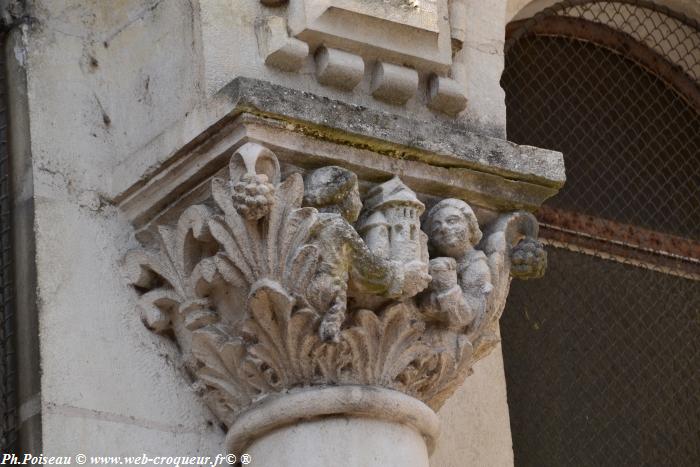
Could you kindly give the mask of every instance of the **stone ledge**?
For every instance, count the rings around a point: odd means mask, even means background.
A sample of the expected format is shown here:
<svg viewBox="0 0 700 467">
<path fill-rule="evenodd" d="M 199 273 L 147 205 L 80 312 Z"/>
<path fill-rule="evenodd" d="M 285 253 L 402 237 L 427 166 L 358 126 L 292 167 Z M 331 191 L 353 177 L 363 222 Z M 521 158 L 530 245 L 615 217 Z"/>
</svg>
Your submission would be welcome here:
<svg viewBox="0 0 700 467">
<path fill-rule="evenodd" d="M 475 206 L 493 213 L 517 210 L 534 210 L 555 193 L 558 188 L 472 169 L 454 156 L 442 156 L 431 153 L 407 153 L 402 149 L 388 143 L 356 138 L 346 133 L 323 134 L 324 129 L 312 128 L 304 123 L 265 117 L 257 110 L 242 113 L 218 126 L 218 131 L 185 147 L 170 161 L 118 200 L 120 208 L 138 230 L 151 224 L 167 223 L 166 219 L 179 214 L 184 206 L 196 199 L 203 200 L 209 196 L 207 180 L 225 168 L 229 157 L 245 142 L 255 142 L 267 146 L 277 154 L 281 162 L 295 166 L 298 170 L 307 171 L 326 165 L 338 165 L 355 172 L 362 182 L 381 183 L 399 174 L 406 184 L 422 196 L 443 198 L 450 197 L 466 200 Z"/>
<path fill-rule="evenodd" d="M 420 121 L 341 102 L 257 80 L 238 78 L 220 92 L 209 105 L 195 110 L 189 115 L 192 120 L 180 123 L 178 138 L 190 140 L 166 159 L 162 157 L 135 182 L 113 197 L 138 229 L 150 222 L 160 211 L 222 168 L 231 152 L 247 141 L 255 141 L 269 146 L 279 153 L 282 160 L 306 168 L 314 168 L 322 163 L 347 166 L 365 180 L 378 183 L 399 172 L 414 190 L 429 196 L 451 196 L 467 200 L 491 211 L 533 210 L 559 190 L 565 180 L 562 154 L 558 152 L 517 145 L 504 140 L 469 132 L 463 125 L 438 121 Z M 114 170 L 114 182 L 126 185 L 125 178 L 133 178 L 133 167 L 125 164 Z M 157 151 L 159 143 L 144 149 L 143 155 Z M 125 159 L 138 165 L 137 153 Z M 187 139 L 186 133 L 195 135 Z"/>
<path fill-rule="evenodd" d="M 401 158 L 414 157 L 429 163 L 450 163 L 457 167 L 471 168 L 517 180 L 528 181 L 555 188 L 561 187 L 565 180 L 563 157 L 560 152 L 515 144 L 502 139 L 476 134 L 463 124 L 456 122 L 416 120 L 291 89 L 263 81 L 246 78 L 237 78 L 219 92 L 216 99 L 226 99 L 236 108 L 249 111 L 256 110 L 268 117 L 294 120 L 327 129 L 318 135 L 332 138 L 340 133 L 349 141 L 355 138 L 366 141 L 373 138 L 378 152 L 383 153 L 382 148 L 393 146 L 396 156 Z"/>
</svg>

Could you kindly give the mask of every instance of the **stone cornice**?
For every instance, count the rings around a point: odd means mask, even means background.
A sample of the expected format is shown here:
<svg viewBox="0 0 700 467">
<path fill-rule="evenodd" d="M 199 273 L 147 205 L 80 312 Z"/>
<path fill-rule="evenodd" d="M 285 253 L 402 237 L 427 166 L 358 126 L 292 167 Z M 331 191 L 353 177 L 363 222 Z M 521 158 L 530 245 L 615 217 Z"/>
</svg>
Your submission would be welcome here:
<svg viewBox="0 0 700 467">
<path fill-rule="evenodd" d="M 141 150 L 130 155 L 113 170 L 113 184 L 104 195 L 121 203 L 159 175 L 170 166 L 201 152 L 232 133 L 237 118 L 244 114 L 261 117 L 292 132 L 314 140 L 356 149 L 363 149 L 399 161 L 414 161 L 437 167 L 459 169 L 522 184 L 525 192 L 530 185 L 541 194 L 539 199 L 521 203 L 521 207 L 533 209 L 562 186 L 565 179 L 562 153 L 526 146 L 520 146 L 501 139 L 475 133 L 472 128 L 458 121 L 436 118 L 429 121 L 415 120 L 398 115 L 353 105 L 263 81 L 247 78 L 236 78 L 203 106 L 196 108 Z M 140 180 L 133 179 L 134 167 L 143 167 L 144 174 Z"/>
<path fill-rule="evenodd" d="M 376 152 L 400 159 L 415 159 L 438 165 L 468 168 L 517 180 L 531 182 L 558 189 L 565 181 L 563 158 L 559 152 L 527 146 L 520 146 L 502 139 L 480 134 L 463 123 L 449 119 L 417 120 L 339 101 L 284 87 L 263 81 L 244 78 L 238 78 L 218 92 L 218 96 L 228 98 L 240 112 L 249 112 L 277 120 L 287 121 L 299 126 L 300 131 L 331 141 L 336 141 L 371 149 Z"/>
</svg>

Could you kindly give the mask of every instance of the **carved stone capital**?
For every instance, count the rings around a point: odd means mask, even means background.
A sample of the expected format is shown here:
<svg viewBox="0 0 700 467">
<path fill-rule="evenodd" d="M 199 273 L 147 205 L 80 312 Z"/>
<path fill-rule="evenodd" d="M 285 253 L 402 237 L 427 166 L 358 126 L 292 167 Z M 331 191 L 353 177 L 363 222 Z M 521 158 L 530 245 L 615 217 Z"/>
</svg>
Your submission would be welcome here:
<svg viewBox="0 0 700 467">
<path fill-rule="evenodd" d="M 474 363 L 488 354 L 498 342 L 497 323 L 504 306 L 511 276 L 536 277 L 543 273 L 547 258 L 537 238 L 537 223 L 530 213 L 516 212 L 499 216 L 482 232 L 472 208 L 462 200 L 448 199 L 435 203 L 424 217 L 425 204 L 397 177 L 370 187 L 361 200 L 357 175 L 336 165 L 282 177 L 279 160 L 267 147 L 247 142 L 232 155 L 227 176 L 210 179 L 210 199 L 184 207 L 174 222 L 157 226 L 157 238 L 124 259 L 129 279 L 140 295 L 138 306 L 144 323 L 153 331 L 176 339 L 196 388 L 218 419 L 229 428 L 228 449 L 242 450 L 251 437 L 302 418 L 341 413 L 360 413 L 412 423 L 429 441 L 436 436 L 434 414 L 428 409 L 437 410 L 465 379 Z M 274 415 L 282 397 L 290 404 L 284 415 Z M 391 393 L 398 399 L 393 407 L 387 400 Z"/>
</svg>

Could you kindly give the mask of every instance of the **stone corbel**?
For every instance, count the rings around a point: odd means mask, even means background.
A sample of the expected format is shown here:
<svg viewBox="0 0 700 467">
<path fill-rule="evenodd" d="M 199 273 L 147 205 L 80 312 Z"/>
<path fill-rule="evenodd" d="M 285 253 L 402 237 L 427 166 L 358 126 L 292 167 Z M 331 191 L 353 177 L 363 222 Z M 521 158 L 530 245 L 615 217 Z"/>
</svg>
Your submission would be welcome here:
<svg viewBox="0 0 700 467">
<path fill-rule="evenodd" d="M 129 252 L 123 263 L 130 282 L 136 288 L 142 321 L 153 331 L 176 339 L 200 396 L 228 431 L 225 448 L 233 453 L 250 452 L 258 465 L 327 465 L 328 459 L 349 459 L 345 465 L 424 466 L 439 434 L 436 412 L 470 373 L 475 362 L 488 354 L 498 342 L 497 324 L 507 297 L 511 276 L 523 278 L 541 277 L 547 258 L 537 239 L 537 223 L 531 214 L 522 211 L 498 215 L 482 230 L 472 207 L 462 200 L 449 198 L 436 201 L 424 216 L 425 205 L 398 176 L 372 186 L 361 200 L 356 173 L 334 165 L 304 171 L 283 171 L 276 155 L 262 144 L 247 142 L 232 152 L 227 171 L 208 179 L 207 196 L 180 206 L 177 217 L 150 228 L 156 233 L 142 249 Z M 309 439 L 329 435 L 334 446 L 314 446 L 314 455 L 309 456 Z M 342 439 L 348 428 L 338 422 L 357 425 L 352 439 Z"/>
</svg>

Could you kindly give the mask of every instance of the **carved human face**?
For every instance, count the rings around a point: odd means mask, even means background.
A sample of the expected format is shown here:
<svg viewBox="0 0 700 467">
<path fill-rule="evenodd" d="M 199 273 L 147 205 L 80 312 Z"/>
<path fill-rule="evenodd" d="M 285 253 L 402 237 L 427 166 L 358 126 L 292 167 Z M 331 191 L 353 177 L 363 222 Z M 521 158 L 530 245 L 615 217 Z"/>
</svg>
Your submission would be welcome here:
<svg viewBox="0 0 700 467">
<path fill-rule="evenodd" d="M 432 245 L 439 253 L 450 257 L 457 258 L 461 257 L 469 251 L 472 247 L 470 240 L 471 234 L 468 223 L 462 212 L 452 206 L 447 206 L 436 212 L 432 217 L 430 224 L 430 240 Z"/>
<path fill-rule="evenodd" d="M 355 183 L 351 190 L 347 194 L 342 204 L 341 209 L 342 210 L 341 214 L 348 222 L 352 224 L 358 219 L 362 206 L 358 185 Z"/>
</svg>

